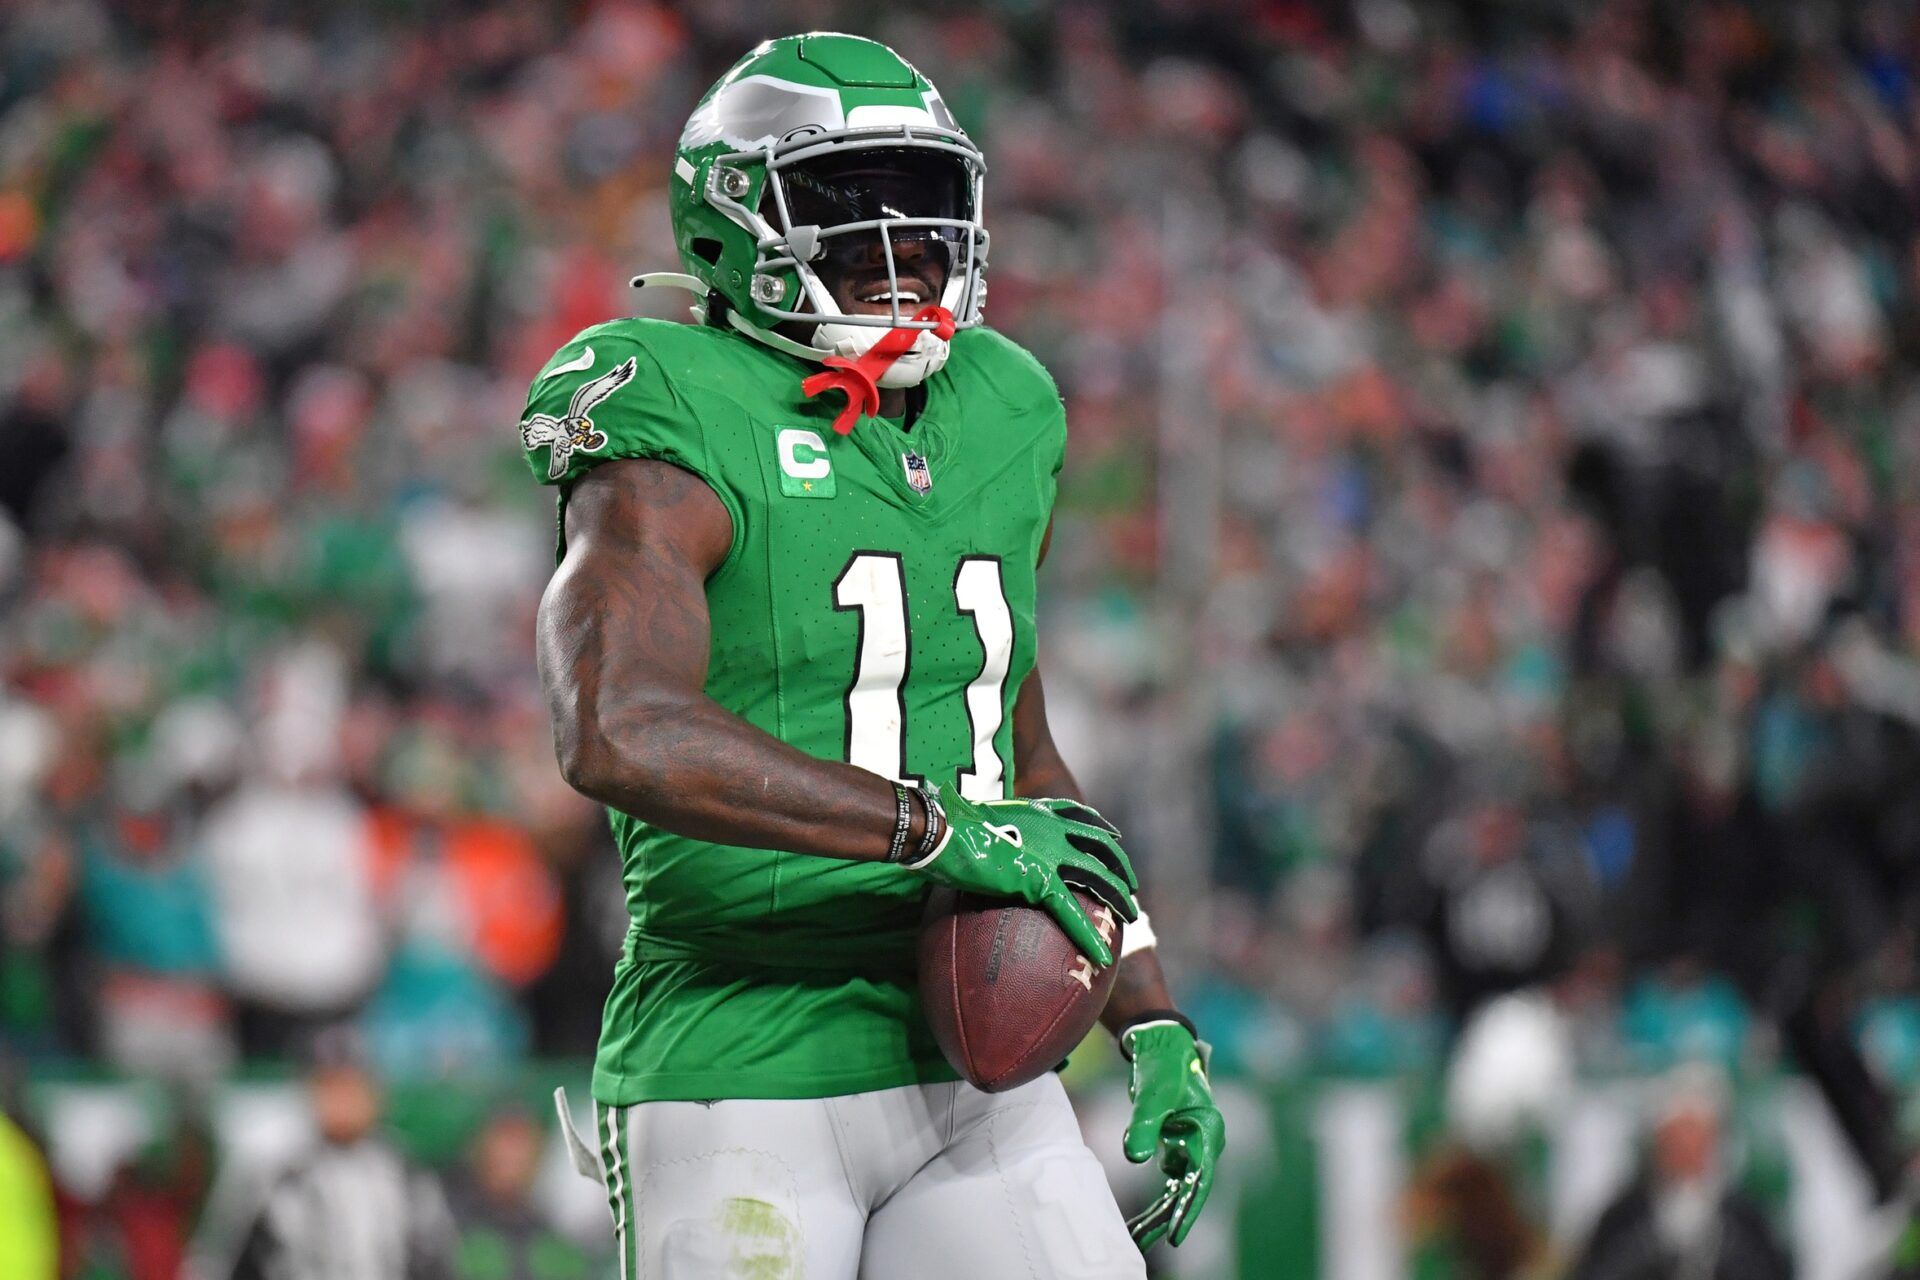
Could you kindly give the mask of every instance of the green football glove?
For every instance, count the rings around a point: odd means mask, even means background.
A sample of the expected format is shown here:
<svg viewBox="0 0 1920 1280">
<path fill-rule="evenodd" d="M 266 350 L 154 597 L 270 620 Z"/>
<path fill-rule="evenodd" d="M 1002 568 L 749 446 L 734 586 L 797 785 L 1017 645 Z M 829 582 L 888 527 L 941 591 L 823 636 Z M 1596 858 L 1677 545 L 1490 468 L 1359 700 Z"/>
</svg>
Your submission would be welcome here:
<svg viewBox="0 0 1920 1280">
<path fill-rule="evenodd" d="M 1139 1164 L 1159 1154 L 1159 1165 L 1167 1180 L 1163 1192 L 1148 1208 L 1128 1222 L 1129 1230 L 1143 1252 L 1171 1231 L 1171 1245 L 1181 1245 L 1209 1196 L 1218 1160 L 1225 1147 L 1224 1119 L 1213 1100 L 1200 1049 L 1190 1028 L 1172 1020 L 1143 1022 L 1122 1032 L 1121 1049 L 1132 1061 L 1130 1092 L 1133 1103 L 1133 1116 L 1123 1138 L 1126 1159 Z"/>
<path fill-rule="evenodd" d="M 1076 947 L 1103 969 L 1114 961 L 1112 951 L 1069 888 L 1077 887 L 1105 903 L 1120 918 L 1131 923 L 1139 914 L 1133 896 L 1138 884 L 1114 828 L 1091 807 L 1065 799 L 1017 799 L 974 803 L 950 789 L 930 785 L 927 789 L 943 809 L 948 828 L 933 853 L 921 862 L 906 864 L 908 868 L 940 884 L 969 893 L 1019 899 L 1049 912 Z"/>
</svg>

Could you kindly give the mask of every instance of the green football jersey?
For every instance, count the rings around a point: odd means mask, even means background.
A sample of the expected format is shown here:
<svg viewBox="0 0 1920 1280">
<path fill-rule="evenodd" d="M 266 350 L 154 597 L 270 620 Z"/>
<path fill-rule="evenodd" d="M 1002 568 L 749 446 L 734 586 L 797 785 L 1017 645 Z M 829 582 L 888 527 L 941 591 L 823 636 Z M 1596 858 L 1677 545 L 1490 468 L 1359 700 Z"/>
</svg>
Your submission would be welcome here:
<svg viewBox="0 0 1920 1280">
<path fill-rule="evenodd" d="M 925 382 L 925 407 L 908 431 L 882 418 L 862 418 L 847 437 L 831 431 L 841 397 L 804 398 L 799 383 L 816 367 L 721 329 L 628 318 L 588 329 L 559 350 L 533 384 L 520 434 L 535 477 L 562 488 L 600 461 L 640 457 L 666 460 L 705 479 L 732 515 L 733 545 L 706 585 L 711 631 L 708 697 L 796 748 L 902 780 L 936 780 L 979 800 L 1013 794 L 1012 704 L 1034 661 L 1035 572 L 1066 442 L 1062 400 L 1043 367 L 1013 342 L 985 328 L 957 333 L 947 365 Z M 593 1094 L 609 1105 L 663 1099 L 820 1097 L 953 1078 L 917 1003 L 914 949 L 927 883 L 896 867 L 721 845 L 684 838 L 612 810 L 631 923 L 604 1016 Z"/>
</svg>

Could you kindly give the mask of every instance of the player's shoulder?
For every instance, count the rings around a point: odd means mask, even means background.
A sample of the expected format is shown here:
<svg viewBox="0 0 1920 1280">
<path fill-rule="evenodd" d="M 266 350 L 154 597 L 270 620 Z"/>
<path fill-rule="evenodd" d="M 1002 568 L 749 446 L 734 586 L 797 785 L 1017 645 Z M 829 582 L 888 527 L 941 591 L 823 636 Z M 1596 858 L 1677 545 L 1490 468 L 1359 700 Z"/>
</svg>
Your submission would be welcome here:
<svg viewBox="0 0 1920 1280">
<path fill-rule="evenodd" d="M 1065 412 L 1059 389 L 1041 361 L 1014 340 L 995 330 L 979 326 L 955 334 L 948 362 L 936 377 L 947 380 L 940 400 L 965 418 L 968 439 L 991 442 L 1004 457 L 1036 450 L 1056 473 L 1064 458 L 1067 432 Z"/>
<path fill-rule="evenodd" d="M 1035 355 L 1000 331 L 981 326 L 958 331 L 954 337 L 945 371 L 971 394 L 986 393 L 1021 411 L 1040 410 L 1050 412 L 1058 410 L 1061 396 L 1053 377 Z"/>
<path fill-rule="evenodd" d="M 726 404 L 736 402 L 766 376 L 744 341 L 716 329 L 646 318 L 622 318 L 585 328 L 557 350 L 532 380 L 519 430 L 521 444 L 535 476 L 546 483 L 564 483 L 597 462 L 626 457 L 659 457 L 692 467 L 706 454 L 708 424 L 727 421 Z"/>
<path fill-rule="evenodd" d="M 739 342 L 718 329 L 650 318 L 624 317 L 593 325 L 579 332 L 554 352 L 535 377 L 532 388 L 535 393 L 556 380 L 562 386 L 577 385 L 631 361 L 634 367 L 631 376 L 637 386 L 666 391 L 684 385 L 696 386 L 709 379 L 705 375 L 724 378 L 726 367 L 737 365 L 744 353 Z"/>
</svg>

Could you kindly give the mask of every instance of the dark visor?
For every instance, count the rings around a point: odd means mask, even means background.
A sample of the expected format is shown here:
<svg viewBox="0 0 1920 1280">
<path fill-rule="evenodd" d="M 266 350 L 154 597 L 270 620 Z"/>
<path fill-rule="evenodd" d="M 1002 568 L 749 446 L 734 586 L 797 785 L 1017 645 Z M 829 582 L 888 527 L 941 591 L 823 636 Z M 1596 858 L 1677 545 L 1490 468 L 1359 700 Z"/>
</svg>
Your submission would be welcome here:
<svg viewBox="0 0 1920 1280">
<path fill-rule="evenodd" d="M 827 227 L 848 223 L 897 218 L 933 218 L 971 220 L 973 186 L 969 172 L 959 157 L 923 150 L 878 148 L 819 157 L 782 169 L 780 175 L 791 224 Z M 959 240 L 961 229 L 953 227 L 901 228 L 895 238 Z"/>
</svg>

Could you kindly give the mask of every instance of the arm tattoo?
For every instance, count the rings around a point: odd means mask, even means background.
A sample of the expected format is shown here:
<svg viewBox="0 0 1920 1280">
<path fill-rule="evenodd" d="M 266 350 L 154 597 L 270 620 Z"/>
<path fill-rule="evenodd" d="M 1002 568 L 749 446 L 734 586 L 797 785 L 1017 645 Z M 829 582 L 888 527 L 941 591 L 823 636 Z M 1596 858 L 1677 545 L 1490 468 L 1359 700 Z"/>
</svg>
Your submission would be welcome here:
<svg viewBox="0 0 1920 1280">
<path fill-rule="evenodd" d="M 704 694 L 711 642 L 704 581 L 724 561 L 732 536 L 729 514 L 703 480 L 662 461 L 626 460 L 599 465 L 573 486 L 566 513 L 567 553 L 540 603 L 538 658 L 563 773 L 581 793 L 677 834 L 720 843 L 858 859 L 882 859 L 888 851 L 895 820 L 895 799 L 889 782 L 855 766 L 819 759 L 793 748 L 722 708 Z"/>
</svg>

